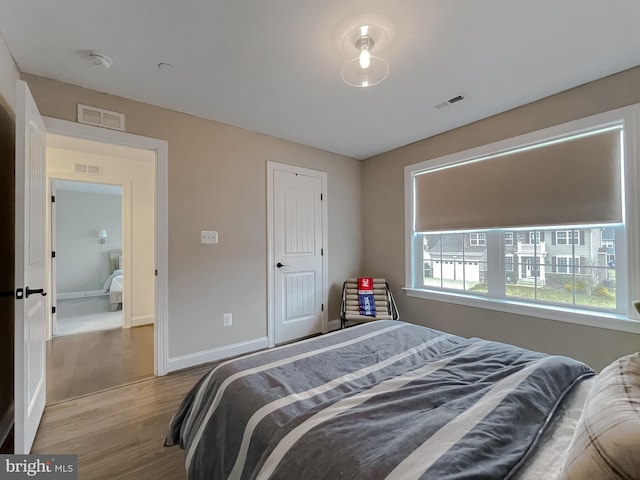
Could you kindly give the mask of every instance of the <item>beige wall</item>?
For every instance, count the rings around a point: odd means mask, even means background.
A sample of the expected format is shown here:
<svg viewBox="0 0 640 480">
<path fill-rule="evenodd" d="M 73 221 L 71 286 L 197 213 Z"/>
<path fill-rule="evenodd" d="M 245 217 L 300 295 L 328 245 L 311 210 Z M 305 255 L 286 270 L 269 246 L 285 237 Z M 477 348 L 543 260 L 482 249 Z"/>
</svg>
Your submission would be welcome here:
<svg viewBox="0 0 640 480">
<path fill-rule="evenodd" d="M 599 369 L 618 356 L 640 349 L 640 335 L 564 323 L 439 302 L 406 297 L 401 291 L 404 281 L 404 166 L 475 147 L 605 111 L 640 102 L 640 67 L 633 69 L 581 86 L 521 107 L 365 160 L 363 170 L 363 205 L 377 214 L 367 218 L 363 225 L 363 267 L 369 274 L 388 277 L 403 319 L 465 336 L 475 336 L 507 342 L 546 352 L 567 355 L 580 359 Z"/>
<path fill-rule="evenodd" d="M 130 293 L 125 299 L 124 309 L 132 327 L 153 323 L 155 316 L 154 292 L 155 284 L 154 272 L 155 190 L 155 154 L 149 150 L 128 148 L 120 146 L 99 150 L 100 144 L 92 142 L 49 135 L 48 139 L 47 158 L 47 176 L 53 178 L 104 183 L 122 185 L 125 210 L 123 217 L 124 233 L 130 238 L 123 238 L 125 249 L 124 281 L 131 283 L 131 290 L 125 290 L 125 294 Z M 102 177 L 95 177 L 74 173 L 74 163 L 88 164 L 102 167 Z M 108 239 L 104 250 L 110 250 Z"/>
<path fill-rule="evenodd" d="M 360 199 L 361 162 L 349 158 L 252 132 L 118 97 L 104 94 L 48 79 L 24 75 L 43 115 L 75 121 L 77 102 L 124 113 L 128 132 L 167 140 L 169 145 L 169 352 L 171 358 L 267 336 L 266 193 L 266 161 L 270 160 L 326 171 L 328 175 L 329 320 L 338 318 L 340 286 L 344 278 L 359 273 L 361 264 Z M 218 230 L 221 242 L 214 246 L 199 244 L 199 232 L 205 229 Z M 233 327 L 222 327 L 222 312 L 233 312 Z"/>
</svg>

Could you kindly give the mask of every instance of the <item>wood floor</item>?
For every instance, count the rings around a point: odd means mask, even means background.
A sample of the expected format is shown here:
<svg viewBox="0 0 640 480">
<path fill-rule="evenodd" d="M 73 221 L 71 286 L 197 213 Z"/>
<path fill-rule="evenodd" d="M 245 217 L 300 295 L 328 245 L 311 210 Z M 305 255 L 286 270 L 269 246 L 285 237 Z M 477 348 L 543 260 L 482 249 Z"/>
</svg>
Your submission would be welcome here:
<svg viewBox="0 0 640 480">
<path fill-rule="evenodd" d="M 147 480 L 185 480 L 184 453 L 179 447 L 162 447 L 170 419 L 185 394 L 212 366 L 207 365 L 147 380 L 46 407 L 42 421 L 31 453 L 40 454 L 78 454 L 80 480 L 103 480 L 124 479 Z"/>
<path fill-rule="evenodd" d="M 47 343 L 47 404 L 51 404 L 64 400 L 92 393 L 152 377 L 154 373 L 154 329 L 152 325 L 127 329 L 115 329 L 56 337 Z"/>
</svg>

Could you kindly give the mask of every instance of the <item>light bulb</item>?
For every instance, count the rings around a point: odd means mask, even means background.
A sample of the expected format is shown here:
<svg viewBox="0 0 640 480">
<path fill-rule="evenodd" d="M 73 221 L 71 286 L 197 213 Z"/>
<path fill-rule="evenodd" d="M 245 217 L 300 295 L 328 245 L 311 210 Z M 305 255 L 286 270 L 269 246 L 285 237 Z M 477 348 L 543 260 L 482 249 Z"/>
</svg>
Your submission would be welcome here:
<svg viewBox="0 0 640 480">
<path fill-rule="evenodd" d="M 363 48 L 361 52 L 359 58 L 359 63 L 361 67 L 361 68 L 365 69 L 369 68 L 371 61 L 371 56 L 367 48 Z"/>
<path fill-rule="evenodd" d="M 386 60 L 382 59 L 380 53 L 384 54 L 388 41 L 388 36 L 385 30 L 381 27 L 373 25 L 360 25 L 351 30 L 343 37 L 342 44 L 344 50 L 349 53 L 350 60 L 344 65 L 341 71 L 342 78 L 346 84 L 356 87 L 370 87 L 383 81 L 389 73 L 389 66 Z M 373 48 L 377 49 L 372 53 Z"/>
</svg>

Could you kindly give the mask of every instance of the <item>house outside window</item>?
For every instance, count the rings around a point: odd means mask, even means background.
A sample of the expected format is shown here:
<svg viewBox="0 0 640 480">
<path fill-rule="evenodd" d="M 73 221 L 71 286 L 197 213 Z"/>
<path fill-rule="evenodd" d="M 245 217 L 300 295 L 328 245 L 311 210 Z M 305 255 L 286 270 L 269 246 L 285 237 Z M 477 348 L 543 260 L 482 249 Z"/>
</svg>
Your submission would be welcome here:
<svg viewBox="0 0 640 480">
<path fill-rule="evenodd" d="M 504 258 L 503 268 L 504 274 L 504 298 L 594 307 L 604 310 L 616 310 L 615 264 L 608 262 L 616 255 L 603 253 L 599 237 L 602 227 L 585 227 L 577 230 L 570 238 L 594 239 L 584 244 L 553 245 L 543 239 L 551 237 L 555 230 L 515 231 L 510 239 L 502 231 Z M 441 288 L 449 290 L 466 291 L 475 295 L 484 295 L 489 293 L 487 282 L 492 266 L 489 260 L 487 247 L 489 232 L 485 232 L 485 245 L 478 245 L 481 232 L 466 233 L 422 234 L 422 245 L 429 245 L 424 252 L 421 285 L 426 288 Z M 532 239 L 539 239 L 538 243 L 527 243 Z M 592 298 L 597 291 L 601 297 Z M 512 239 L 513 245 L 506 244 Z"/>
<path fill-rule="evenodd" d="M 485 246 L 477 245 L 479 241 L 486 239 L 485 234 L 479 235 L 475 233 L 469 234 L 456 233 L 452 234 L 444 234 L 424 235 L 423 240 L 429 247 L 423 258 L 425 268 L 431 273 L 428 278 L 425 274 L 421 284 L 437 288 L 472 291 L 481 294 L 487 289 L 484 285 L 486 276 L 487 262 L 487 251 Z"/>
</svg>

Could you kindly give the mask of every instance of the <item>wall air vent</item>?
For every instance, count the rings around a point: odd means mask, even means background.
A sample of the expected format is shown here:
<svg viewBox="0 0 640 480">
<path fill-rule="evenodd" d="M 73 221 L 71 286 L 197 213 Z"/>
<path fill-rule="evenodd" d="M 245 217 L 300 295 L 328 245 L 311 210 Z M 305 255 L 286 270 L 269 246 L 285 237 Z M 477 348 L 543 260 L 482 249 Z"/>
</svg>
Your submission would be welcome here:
<svg viewBox="0 0 640 480">
<path fill-rule="evenodd" d="M 78 104 L 77 107 L 77 122 L 121 131 L 125 131 L 125 119 L 124 114 L 110 111 L 94 107 Z"/>
<path fill-rule="evenodd" d="M 102 176 L 102 165 L 93 165 L 74 163 L 73 172 L 85 175 Z"/>
<path fill-rule="evenodd" d="M 468 98 L 468 96 L 467 95 L 463 93 L 459 93 L 451 98 L 439 104 L 435 105 L 435 108 L 439 110 L 450 105 L 457 103 Z"/>
</svg>

